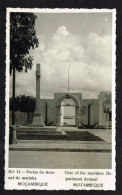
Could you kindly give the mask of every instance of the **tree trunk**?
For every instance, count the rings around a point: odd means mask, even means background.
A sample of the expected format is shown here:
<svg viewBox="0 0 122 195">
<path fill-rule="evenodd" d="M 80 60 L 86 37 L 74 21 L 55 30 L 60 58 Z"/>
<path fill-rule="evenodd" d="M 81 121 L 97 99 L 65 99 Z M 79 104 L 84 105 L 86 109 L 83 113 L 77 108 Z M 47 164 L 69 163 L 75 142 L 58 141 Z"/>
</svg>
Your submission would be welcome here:
<svg viewBox="0 0 122 195">
<path fill-rule="evenodd" d="M 12 125 L 15 125 L 15 68 L 13 68 L 13 87 L 12 91 L 13 89 L 13 95 L 12 93 L 13 98 L 12 103 Z"/>
</svg>

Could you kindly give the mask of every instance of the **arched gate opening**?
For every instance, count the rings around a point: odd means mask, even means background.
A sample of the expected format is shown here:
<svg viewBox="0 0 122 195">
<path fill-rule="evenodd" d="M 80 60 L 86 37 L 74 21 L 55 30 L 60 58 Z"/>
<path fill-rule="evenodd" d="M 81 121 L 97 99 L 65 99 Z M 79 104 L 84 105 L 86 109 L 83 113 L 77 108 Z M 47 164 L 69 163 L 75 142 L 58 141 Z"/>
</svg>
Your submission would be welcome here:
<svg viewBox="0 0 122 195">
<path fill-rule="evenodd" d="M 75 120 L 74 118 L 75 122 L 74 122 L 75 124 L 73 125 L 78 126 L 79 126 L 79 122 L 80 118 L 79 114 L 80 112 L 79 113 L 80 109 L 80 104 L 77 98 L 78 97 L 74 97 L 76 96 L 69 94 L 67 94 L 65 95 L 58 99 L 60 100 L 57 101 L 56 108 L 56 125 L 59 126 L 63 126 L 62 119 L 63 116 L 61 115 L 63 114 L 62 111 L 62 102 L 67 99 L 69 99 L 73 100 L 75 108 L 75 118 L 74 116 Z"/>
<path fill-rule="evenodd" d="M 60 118 L 61 122 L 61 126 L 75 126 L 75 102 L 71 99 L 64 99 L 61 104 L 61 120 Z"/>
</svg>

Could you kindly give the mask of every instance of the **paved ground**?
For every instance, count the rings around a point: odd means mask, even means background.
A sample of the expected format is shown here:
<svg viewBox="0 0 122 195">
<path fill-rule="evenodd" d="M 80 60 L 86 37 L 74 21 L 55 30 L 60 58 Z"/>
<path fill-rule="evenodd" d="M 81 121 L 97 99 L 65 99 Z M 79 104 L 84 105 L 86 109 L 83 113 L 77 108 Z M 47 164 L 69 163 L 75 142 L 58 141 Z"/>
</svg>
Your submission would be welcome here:
<svg viewBox="0 0 122 195">
<path fill-rule="evenodd" d="M 71 169 L 75 168 L 76 169 L 110 169 L 111 167 L 111 153 L 92 153 L 86 152 L 88 153 L 82 152 L 52 152 L 32 151 L 10 151 L 9 163 L 9 167 L 12 168 L 44 168 L 63 169 L 67 169 L 65 168 Z"/>
<path fill-rule="evenodd" d="M 81 141 L 65 141 L 41 140 L 35 140 L 31 141 L 27 140 L 19 141 L 19 143 L 10 145 L 9 158 L 9 166 L 14 168 L 59 168 L 57 169 L 66 168 L 73 168 L 88 169 L 86 168 L 93 169 L 106 169 L 111 168 L 111 130 L 95 129 L 91 130 L 87 130 L 97 136 L 98 136 L 104 140 L 105 141 L 89 141 L 85 142 Z M 69 131 L 74 129 L 75 130 L 77 129 L 76 128 L 70 129 L 72 128 L 63 127 L 63 129 L 69 130 Z M 78 130 L 79 131 L 87 131 L 85 130 L 87 129 L 82 129 Z"/>
<path fill-rule="evenodd" d="M 20 149 L 21 151 L 25 150 L 29 150 L 30 148 L 30 151 L 34 149 L 35 150 L 37 149 L 41 151 L 41 149 L 45 149 L 45 151 L 51 148 L 52 149 L 59 149 L 66 150 L 64 149 L 70 150 L 68 149 L 75 150 L 79 150 L 84 149 L 84 151 L 89 149 L 90 150 L 94 151 L 95 149 L 98 150 L 109 150 L 110 153 L 111 148 L 111 144 L 108 143 L 104 141 L 88 141 L 90 142 L 84 141 L 66 141 L 50 140 L 38 140 L 38 142 L 33 140 L 33 143 L 31 139 L 31 142 L 27 140 L 23 140 L 23 144 L 21 140 L 21 142 L 17 144 L 13 144 L 9 146 L 10 150 L 18 150 Z"/>
<path fill-rule="evenodd" d="M 103 129 L 105 130 L 101 129 L 103 130 L 96 129 L 92 129 L 87 131 L 90 132 L 104 140 L 109 143 L 112 143 L 112 132 L 109 128 L 108 130 Z"/>
</svg>

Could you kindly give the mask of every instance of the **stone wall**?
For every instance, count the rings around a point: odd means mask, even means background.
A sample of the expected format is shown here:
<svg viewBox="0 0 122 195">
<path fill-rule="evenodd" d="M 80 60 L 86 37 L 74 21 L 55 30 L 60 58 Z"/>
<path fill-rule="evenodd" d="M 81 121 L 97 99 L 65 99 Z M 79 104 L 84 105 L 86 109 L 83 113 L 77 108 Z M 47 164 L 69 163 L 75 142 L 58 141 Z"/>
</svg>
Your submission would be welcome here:
<svg viewBox="0 0 122 195">
<path fill-rule="evenodd" d="M 54 99 L 41 99 L 40 102 L 40 106 L 43 119 L 43 120 L 46 125 L 46 109 L 47 109 L 47 125 L 54 124 L 55 126 L 56 122 L 56 105 Z M 47 108 L 46 108 L 46 104 L 47 104 Z"/>
<path fill-rule="evenodd" d="M 103 128 L 106 126 L 106 122 L 111 123 L 109 115 L 109 113 L 105 112 L 105 108 L 107 110 L 111 110 L 111 92 L 100 92 L 98 99 L 83 99 L 82 101 L 82 93 L 71 93 L 71 95 L 74 95 L 78 100 L 80 104 L 80 114 L 79 112 L 80 118 L 80 122 L 81 122 L 86 125 L 88 125 L 88 105 L 91 104 L 90 109 L 90 125 L 94 125 L 95 123 L 99 123 L 94 127 L 98 127 Z M 54 95 L 54 99 L 41 99 L 40 102 L 40 107 L 44 123 L 47 125 L 56 125 L 56 115 L 57 103 L 60 98 L 65 95 L 67 94 L 65 93 L 55 93 Z M 20 112 L 18 111 L 16 112 L 15 113 L 15 124 L 17 125 L 31 124 L 33 119 L 33 113 Z M 12 123 L 12 112 L 10 112 L 9 116 L 10 122 L 10 126 Z M 46 111 L 47 108 L 47 113 Z"/>
<path fill-rule="evenodd" d="M 29 124 L 31 124 L 33 119 L 33 113 L 28 113 L 28 114 L 25 112 L 16 111 L 15 114 L 15 125 L 24 125 L 28 123 Z M 10 111 L 9 114 L 9 125 L 13 124 L 12 123 L 12 111 Z"/>
<path fill-rule="evenodd" d="M 54 95 L 54 99 L 41 99 L 40 102 L 40 107 L 44 123 L 46 123 L 46 102 L 47 104 L 47 125 L 54 124 L 52 125 L 56 125 L 56 109 L 58 100 L 63 96 L 67 94 L 65 93 L 55 93 Z M 76 96 L 76 97 L 79 101 L 80 103 L 82 100 L 82 93 L 72 93 L 70 94 Z"/>
<path fill-rule="evenodd" d="M 58 100 L 58 99 L 62 98 L 61 97 L 66 95 L 66 93 L 54 93 L 54 100 L 56 104 Z M 69 93 L 72 95 L 76 97 L 79 101 L 81 104 L 82 98 L 82 93 Z"/>
<path fill-rule="evenodd" d="M 97 123 L 96 126 L 98 126 L 99 122 L 99 101 L 97 100 L 93 100 L 92 104 L 93 103 L 91 106 L 91 113 L 90 111 L 91 119 L 91 125 L 92 125 L 96 123 Z"/>
<path fill-rule="evenodd" d="M 95 127 L 99 127 L 98 126 L 103 128 L 104 127 L 106 122 L 106 118 L 107 118 L 107 122 L 109 117 L 104 112 L 104 107 L 111 109 L 111 92 L 100 92 L 98 99 L 82 99 L 82 93 L 71 93 L 71 95 L 75 96 L 79 102 L 80 104 L 79 111 L 80 109 L 79 117 L 80 115 L 80 122 L 86 125 L 88 125 L 88 105 L 91 104 L 90 109 L 90 125 L 95 125 L 93 124 L 97 123 Z M 41 103 L 40 105 L 44 123 L 46 123 L 46 102 L 47 104 L 47 125 L 53 124 L 51 125 L 56 125 L 57 105 L 58 100 L 61 100 L 59 99 L 67 94 L 65 93 L 55 93 L 54 95 L 54 99 L 42 99 L 40 103 Z"/>
<path fill-rule="evenodd" d="M 81 105 L 80 114 L 80 122 L 82 122 L 84 124 L 88 124 L 88 109 L 86 105 Z M 80 125 L 81 125 L 81 124 L 80 123 Z"/>
<path fill-rule="evenodd" d="M 98 124 L 95 126 L 98 126 L 99 119 L 98 114 L 99 116 L 99 101 L 96 99 L 84 99 L 84 101 L 83 99 L 81 103 L 80 116 L 80 120 L 83 124 L 88 125 L 88 105 L 91 104 L 90 109 L 90 125 L 94 125 L 96 123 Z"/>
<path fill-rule="evenodd" d="M 101 127 L 105 127 L 106 126 L 106 122 L 109 122 L 109 118 L 107 113 L 104 112 L 106 107 L 106 109 L 111 109 L 111 92 L 100 92 L 99 99 L 99 126 Z"/>
</svg>

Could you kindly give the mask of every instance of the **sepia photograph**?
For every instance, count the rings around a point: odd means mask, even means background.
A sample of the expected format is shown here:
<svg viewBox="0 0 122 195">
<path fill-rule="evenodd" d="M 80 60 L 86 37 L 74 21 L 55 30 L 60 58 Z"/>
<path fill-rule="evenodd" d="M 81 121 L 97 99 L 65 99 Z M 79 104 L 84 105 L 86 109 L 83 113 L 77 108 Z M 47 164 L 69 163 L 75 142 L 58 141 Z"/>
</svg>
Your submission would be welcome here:
<svg viewBox="0 0 122 195">
<path fill-rule="evenodd" d="M 68 176 L 74 174 L 73 170 L 89 171 L 94 171 L 92 175 L 101 175 L 105 171 L 110 176 L 115 174 L 115 66 L 115 10 L 103 9 L 85 9 L 78 10 L 70 9 L 33 9 L 7 8 L 6 41 L 7 47 L 6 52 L 7 60 L 6 78 L 7 76 L 6 99 L 6 166 L 7 170 L 12 169 L 25 170 L 24 175 L 33 175 L 37 173 L 29 170 L 46 170 L 45 174 L 54 174 L 53 170 L 61 171 L 65 170 L 64 174 Z M 93 179 L 85 181 L 98 181 L 93 178 Z M 104 187 L 98 182 L 99 186 L 96 187 Z M 13 180 L 9 176 L 7 180 Z M 20 188 L 25 185 L 20 184 Z M 81 188 L 84 186 L 79 184 Z M 95 188 L 95 184 L 91 186 Z"/>
</svg>

